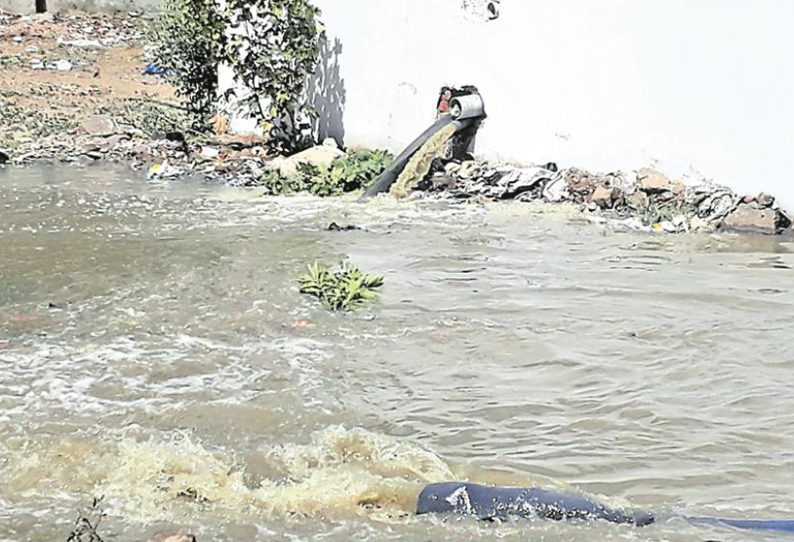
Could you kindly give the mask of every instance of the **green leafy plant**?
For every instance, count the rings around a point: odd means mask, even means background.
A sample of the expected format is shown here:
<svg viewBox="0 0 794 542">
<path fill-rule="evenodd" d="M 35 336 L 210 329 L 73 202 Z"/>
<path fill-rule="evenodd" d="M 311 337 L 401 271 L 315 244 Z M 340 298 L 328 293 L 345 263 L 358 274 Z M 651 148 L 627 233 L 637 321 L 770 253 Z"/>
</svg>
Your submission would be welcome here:
<svg viewBox="0 0 794 542">
<path fill-rule="evenodd" d="M 318 40 L 322 34 L 319 19 L 320 11 L 306 0 L 228 0 L 224 15 L 230 28 L 236 29 L 226 45 L 225 57 L 234 72 L 236 80 L 242 83 L 248 93 L 244 96 L 237 96 L 270 136 L 272 146 L 283 152 L 295 151 L 308 144 L 300 138 L 299 117 L 313 115 L 313 110 L 307 105 L 301 103 L 308 75 L 314 72 L 318 58 Z"/>
<path fill-rule="evenodd" d="M 308 266 L 307 272 L 299 278 L 300 286 L 300 292 L 319 298 L 325 307 L 331 310 L 351 310 L 358 307 L 364 303 L 377 299 L 378 295 L 373 290 L 383 285 L 383 277 L 361 272 L 356 266 L 343 262 L 338 270 L 331 267 L 315 263 Z"/>
<path fill-rule="evenodd" d="M 368 187 L 386 168 L 394 158 L 388 151 L 360 149 L 334 160 L 330 169 L 330 181 L 341 187 L 342 193 Z"/>
<path fill-rule="evenodd" d="M 221 9 L 216 0 L 167 0 L 161 15 L 154 23 L 148 33 L 148 40 L 153 46 L 153 61 L 160 66 L 191 114 L 194 128 L 207 128 L 218 101 L 218 65 L 227 63 L 234 73 L 235 81 L 242 84 L 242 95 L 236 96 L 237 89 L 229 89 L 224 98 L 238 98 L 242 107 L 258 121 L 270 137 L 271 146 L 278 152 L 291 152 L 311 145 L 311 138 L 300 131 L 300 118 L 306 119 L 308 126 L 315 113 L 303 100 L 307 76 L 314 72 L 318 58 L 318 40 L 321 36 L 320 11 L 306 0 L 227 0 L 225 8 Z"/>
<path fill-rule="evenodd" d="M 335 196 L 360 189 L 367 188 L 388 165 L 392 159 L 392 155 L 386 151 L 380 150 L 358 150 L 334 160 L 329 167 L 322 167 L 307 163 L 302 163 L 298 165 L 296 174 L 289 176 L 283 176 L 276 169 L 266 170 L 259 181 L 266 188 L 268 193 L 273 195 L 306 192 L 319 196 Z"/>
<path fill-rule="evenodd" d="M 226 47 L 226 36 L 227 20 L 217 7 L 216 0 L 167 0 L 159 18 L 154 21 L 148 33 L 148 40 L 153 46 L 153 62 L 166 70 L 164 75 L 174 86 L 177 94 L 182 100 L 191 116 L 193 128 L 206 128 L 216 108 L 218 89 L 218 66 L 223 60 Z"/>
</svg>

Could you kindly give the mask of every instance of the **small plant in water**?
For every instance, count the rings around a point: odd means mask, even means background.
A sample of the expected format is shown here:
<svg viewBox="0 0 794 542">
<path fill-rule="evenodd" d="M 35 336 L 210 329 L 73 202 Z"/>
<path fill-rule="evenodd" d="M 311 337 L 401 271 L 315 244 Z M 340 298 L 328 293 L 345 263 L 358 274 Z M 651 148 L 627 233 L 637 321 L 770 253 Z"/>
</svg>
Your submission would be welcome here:
<svg viewBox="0 0 794 542">
<path fill-rule="evenodd" d="M 102 519 L 106 515 L 101 509 L 101 502 L 104 497 L 94 498 L 91 508 L 87 513 L 79 512 L 78 517 L 75 521 L 75 526 L 67 538 L 67 542 L 103 542 L 103 540 L 97 532 L 97 530 Z"/>
<path fill-rule="evenodd" d="M 364 303 L 377 299 L 378 294 L 373 290 L 383 285 L 383 277 L 362 272 L 356 266 L 346 263 L 342 263 L 339 269 L 334 269 L 330 266 L 315 263 L 308 266 L 307 272 L 299 278 L 300 286 L 300 292 L 318 297 L 328 310 L 351 310 L 358 307 Z"/>
</svg>

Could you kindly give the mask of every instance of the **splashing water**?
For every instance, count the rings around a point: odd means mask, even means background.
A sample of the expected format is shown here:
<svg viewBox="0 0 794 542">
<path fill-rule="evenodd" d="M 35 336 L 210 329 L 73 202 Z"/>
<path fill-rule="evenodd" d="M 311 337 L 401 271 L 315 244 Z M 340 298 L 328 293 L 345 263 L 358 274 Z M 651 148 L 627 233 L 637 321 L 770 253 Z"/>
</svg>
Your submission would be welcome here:
<svg viewBox="0 0 794 542">
<path fill-rule="evenodd" d="M 449 139 L 454 135 L 456 128 L 453 122 L 445 126 L 428 139 L 410 159 L 401 173 L 390 189 L 390 193 L 394 196 L 400 198 L 406 197 L 427 175 L 434 159 L 444 153 Z"/>
</svg>

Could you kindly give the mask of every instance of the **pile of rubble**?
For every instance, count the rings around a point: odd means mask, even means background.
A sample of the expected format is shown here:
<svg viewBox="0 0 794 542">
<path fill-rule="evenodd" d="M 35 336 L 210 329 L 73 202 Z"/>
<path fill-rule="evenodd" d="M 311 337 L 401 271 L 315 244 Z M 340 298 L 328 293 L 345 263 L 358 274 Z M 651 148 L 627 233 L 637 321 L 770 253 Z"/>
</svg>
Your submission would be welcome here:
<svg viewBox="0 0 794 542">
<path fill-rule="evenodd" d="M 672 180 L 654 169 L 644 168 L 632 174 L 617 172 L 601 175 L 574 168 L 560 170 L 552 163 L 543 166 L 519 167 L 508 165 L 493 165 L 484 161 L 439 163 L 426 186 L 429 191 L 442 192 L 453 198 L 484 198 L 490 200 L 538 201 L 573 204 L 594 215 L 612 218 L 614 224 L 630 229 L 676 233 L 695 231 L 730 231 L 775 234 L 792 231 L 792 217 L 778 205 L 772 196 L 762 193 L 755 197 L 741 197 L 727 187 L 706 181 L 690 186 L 679 180 Z"/>
<path fill-rule="evenodd" d="M 126 47 L 143 40 L 144 32 L 141 25 L 137 23 L 140 13 L 132 12 L 117 16 L 82 13 L 78 12 L 57 14 L 47 13 L 31 15 L 21 15 L 0 10 L 0 37 L 8 38 L 15 43 L 22 43 L 27 41 L 54 38 L 60 46 L 87 49 L 100 49 L 106 47 Z"/>
</svg>

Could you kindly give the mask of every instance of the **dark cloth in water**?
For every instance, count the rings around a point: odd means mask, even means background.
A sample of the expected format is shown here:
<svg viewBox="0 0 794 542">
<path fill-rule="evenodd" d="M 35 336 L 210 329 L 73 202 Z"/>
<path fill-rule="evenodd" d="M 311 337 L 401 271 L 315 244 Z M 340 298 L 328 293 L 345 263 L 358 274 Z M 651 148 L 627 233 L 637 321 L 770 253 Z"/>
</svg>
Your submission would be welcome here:
<svg viewBox="0 0 794 542">
<path fill-rule="evenodd" d="M 556 520 L 569 519 L 593 520 L 598 519 L 620 524 L 628 524 L 643 526 L 654 523 L 654 516 L 648 513 L 637 511 L 630 512 L 610 508 L 582 496 L 537 488 L 495 487 L 463 482 L 447 482 L 427 485 L 418 497 L 417 514 L 431 513 L 471 515 L 483 520 L 504 519 L 511 517 L 537 517 Z"/>
</svg>

